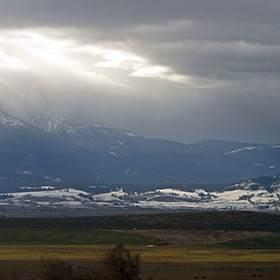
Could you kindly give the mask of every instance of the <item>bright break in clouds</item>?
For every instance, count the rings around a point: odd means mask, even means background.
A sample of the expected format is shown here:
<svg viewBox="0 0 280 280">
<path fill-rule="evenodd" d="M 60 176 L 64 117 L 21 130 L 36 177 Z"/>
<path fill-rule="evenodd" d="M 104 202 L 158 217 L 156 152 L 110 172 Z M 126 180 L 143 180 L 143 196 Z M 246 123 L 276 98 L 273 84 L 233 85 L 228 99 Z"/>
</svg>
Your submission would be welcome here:
<svg viewBox="0 0 280 280">
<path fill-rule="evenodd" d="M 1 1 L 0 22 L 0 86 L 1 108 L 14 115 L 22 116 L 49 111 L 94 124 L 128 129 L 150 138 L 166 138 L 187 143 L 207 138 L 213 138 L 255 142 L 278 143 L 280 138 L 279 122 L 280 84 L 279 80 L 280 60 L 280 24 L 278 17 L 280 10 L 280 1 L 245 0 L 241 1 L 204 0 L 182 1 L 73 1 L 49 1 L 20 0 L 16 1 Z"/>
</svg>

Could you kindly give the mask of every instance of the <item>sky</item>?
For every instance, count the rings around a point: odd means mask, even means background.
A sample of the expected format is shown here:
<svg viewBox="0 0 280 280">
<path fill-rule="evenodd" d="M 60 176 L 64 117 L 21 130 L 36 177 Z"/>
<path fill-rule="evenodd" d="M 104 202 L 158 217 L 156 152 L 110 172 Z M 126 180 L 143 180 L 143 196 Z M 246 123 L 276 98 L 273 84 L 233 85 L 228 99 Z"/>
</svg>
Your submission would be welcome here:
<svg viewBox="0 0 280 280">
<path fill-rule="evenodd" d="M 0 109 L 20 118 L 50 112 L 95 125 L 131 130 L 147 138 L 162 138 L 185 143 L 191 143 L 206 139 L 216 139 L 275 144 L 280 142 L 280 19 L 280 0 L 274 0 L 110 0 L 0 0 Z"/>
</svg>

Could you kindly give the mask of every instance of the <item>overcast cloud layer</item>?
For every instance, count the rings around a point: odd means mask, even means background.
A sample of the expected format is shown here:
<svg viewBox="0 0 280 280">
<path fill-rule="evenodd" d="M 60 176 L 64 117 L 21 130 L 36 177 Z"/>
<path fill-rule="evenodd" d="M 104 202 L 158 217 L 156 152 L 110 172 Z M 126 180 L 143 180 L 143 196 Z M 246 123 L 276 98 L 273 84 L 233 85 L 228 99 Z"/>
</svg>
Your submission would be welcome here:
<svg viewBox="0 0 280 280">
<path fill-rule="evenodd" d="M 1 108 L 11 114 L 22 117 L 47 111 L 65 115 L 71 118 L 98 125 L 128 129 L 150 138 L 164 138 L 189 143 L 204 139 L 221 139 L 253 142 L 280 143 L 280 108 L 280 1 L 263 0 L 171 0 L 144 1 L 102 0 L 26 0 L 8 1 L 0 0 L 0 86 Z"/>
</svg>

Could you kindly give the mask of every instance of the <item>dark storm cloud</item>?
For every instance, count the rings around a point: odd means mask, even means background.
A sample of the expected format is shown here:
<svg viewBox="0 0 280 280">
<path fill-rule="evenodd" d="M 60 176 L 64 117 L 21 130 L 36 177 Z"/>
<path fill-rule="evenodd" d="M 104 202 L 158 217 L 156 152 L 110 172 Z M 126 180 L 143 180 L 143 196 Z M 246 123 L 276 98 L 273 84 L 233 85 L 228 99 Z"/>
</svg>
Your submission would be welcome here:
<svg viewBox="0 0 280 280">
<path fill-rule="evenodd" d="M 138 1 L 134 0 L 122 0 L 118 1 L 106 0 L 81 0 L 77 1 L 73 0 L 15 0 L 5 1 L 1 0 L 1 22 L 5 25 L 21 25 L 25 24 L 44 25 L 48 26 L 52 24 L 72 26 L 90 26 L 94 24 L 101 26 L 118 26 L 130 24 L 137 25 L 144 23 L 149 24 L 153 24 L 157 22 L 166 22 L 167 20 L 190 19 L 197 20 L 233 21 L 258 22 L 270 24 L 279 24 L 278 20 L 280 4 L 279 1 L 267 0 L 268 1 L 256 0 L 237 0 L 233 1 L 215 0 L 198 0 L 194 1 L 178 0 L 169 1 L 147 0 Z"/>
<path fill-rule="evenodd" d="M 97 124 L 130 129 L 148 137 L 162 137 L 186 142 L 190 142 L 207 138 L 218 138 L 231 140 L 275 143 L 280 142 L 279 118 L 280 112 L 277 107 L 280 102 L 280 23 L 279 19 L 280 1 L 244 0 L 191 0 L 108 1 L 72 0 L 18 0 L 0 1 L 0 93 L 3 109 L 16 111 L 19 115 L 50 110 Z"/>
</svg>

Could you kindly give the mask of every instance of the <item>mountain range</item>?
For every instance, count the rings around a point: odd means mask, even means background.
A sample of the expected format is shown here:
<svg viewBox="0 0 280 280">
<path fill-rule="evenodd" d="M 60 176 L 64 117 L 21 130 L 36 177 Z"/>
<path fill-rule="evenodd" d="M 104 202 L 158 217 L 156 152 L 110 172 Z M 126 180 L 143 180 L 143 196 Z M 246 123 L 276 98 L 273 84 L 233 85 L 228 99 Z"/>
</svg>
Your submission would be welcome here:
<svg viewBox="0 0 280 280">
<path fill-rule="evenodd" d="M 202 184 L 207 185 L 226 184 L 263 176 L 273 176 L 280 173 L 280 145 L 272 145 L 214 140 L 207 140 L 188 145 L 171 141 L 159 139 L 146 139 L 136 133 L 121 129 L 104 128 L 75 121 L 49 113 L 30 117 L 24 120 L 16 118 L 0 110 L 0 184 L 1 190 L 14 190 L 23 186 L 38 186 L 49 185 L 61 187 L 68 186 L 99 184 L 128 185 L 136 190 L 149 186 L 170 185 L 183 185 Z"/>
</svg>

